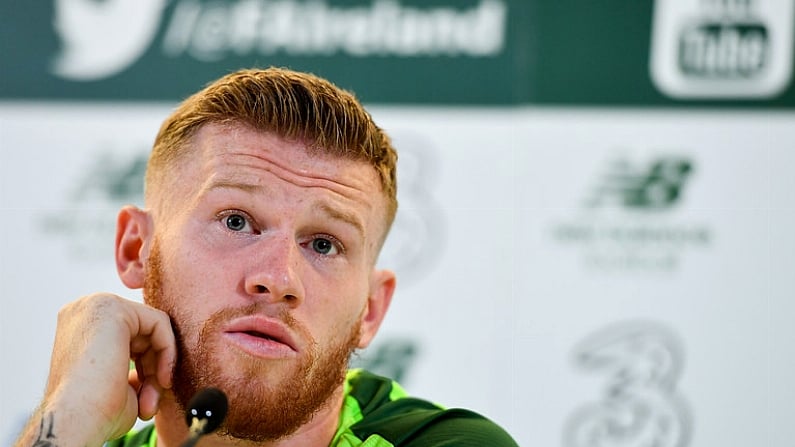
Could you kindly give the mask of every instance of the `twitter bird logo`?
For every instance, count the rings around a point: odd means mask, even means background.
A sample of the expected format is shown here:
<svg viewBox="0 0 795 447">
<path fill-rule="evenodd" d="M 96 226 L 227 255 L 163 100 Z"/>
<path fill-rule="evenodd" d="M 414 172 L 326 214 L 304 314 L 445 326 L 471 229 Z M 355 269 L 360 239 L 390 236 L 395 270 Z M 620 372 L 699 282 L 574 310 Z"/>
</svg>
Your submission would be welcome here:
<svg viewBox="0 0 795 447">
<path fill-rule="evenodd" d="M 52 67 L 53 73 L 63 78 L 76 81 L 92 81 L 106 78 L 122 71 L 136 61 L 147 49 L 156 35 L 166 5 L 169 0 L 55 0 L 54 27 L 62 42 L 62 51 L 56 57 Z"/>
</svg>

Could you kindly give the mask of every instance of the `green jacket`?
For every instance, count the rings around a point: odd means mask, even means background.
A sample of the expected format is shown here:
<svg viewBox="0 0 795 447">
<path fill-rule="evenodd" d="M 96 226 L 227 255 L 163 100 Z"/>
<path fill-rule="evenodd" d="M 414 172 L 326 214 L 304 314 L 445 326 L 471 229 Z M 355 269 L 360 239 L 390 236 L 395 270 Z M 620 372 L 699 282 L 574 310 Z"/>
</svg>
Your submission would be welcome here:
<svg viewBox="0 0 795 447">
<path fill-rule="evenodd" d="M 344 386 L 345 394 L 339 425 L 329 447 L 518 447 L 515 441 L 499 426 L 479 414 L 464 409 L 446 409 L 426 401 L 410 397 L 396 382 L 360 369 L 349 370 Z M 154 426 L 150 425 L 137 432 L 130 432 L 124 437 L 108 443 L 106 447 L 156 447 L 156 434 Z"/>
</svg>

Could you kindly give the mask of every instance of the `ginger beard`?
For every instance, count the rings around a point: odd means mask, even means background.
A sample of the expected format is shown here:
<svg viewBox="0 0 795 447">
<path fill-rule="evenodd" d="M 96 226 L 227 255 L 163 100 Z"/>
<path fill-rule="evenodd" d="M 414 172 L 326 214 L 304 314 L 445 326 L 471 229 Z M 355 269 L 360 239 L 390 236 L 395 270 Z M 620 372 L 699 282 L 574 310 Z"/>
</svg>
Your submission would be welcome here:
<svg viewBox="0 0 795 447">
<path fill-rule="evenodd" d="M 224 371 L 223 366 L 230 366 L 227 362 L 219 361 L 219 353 L 231 351 L 219 343 L 220 327 L 233 318 L 262 311 L 263 305 L 256 302 L 242 308 L 230 308 L 214 313 L 206 321 L 190 324 L 189 311 L 178 307 L 178 303 L 187 301 L 178 296 L 166 296 L 163 292 L 163 269 L 161 252 L 155 239 L 149 258 L 144 288 L 144 296 L 146 303 L 167 313 L 171 319 L 178 350 L 177 362 L 173 374 L 173 392 L 180 407 L 184 412 L 190 399 L 201 389 L 211 386 L 224 390 L 229 400 L 229 409 L 224 422 L 218 430 L 219 434 L 257 442 L 271 441 L 286 437 L 311 420 L 315 413 L 330 403 L 331 396 L 344 380 L 349 358 L 356 348 L 360 337 L 361 319 L 357 320 L 347 335 L 335 344 L 321 348 L 306 329 L 286 312 L 281 312 L 280 320 L 303 340 L 310 340 L 311 350 L 303 352 L 290 372 L 278 384 L 268 379 L 269 361 L 246 356 L 235 359 L 233 371 Z M 190 334 L 199 334 L 194 346 L 186 346 L 191 338 Z"/>
</svg>

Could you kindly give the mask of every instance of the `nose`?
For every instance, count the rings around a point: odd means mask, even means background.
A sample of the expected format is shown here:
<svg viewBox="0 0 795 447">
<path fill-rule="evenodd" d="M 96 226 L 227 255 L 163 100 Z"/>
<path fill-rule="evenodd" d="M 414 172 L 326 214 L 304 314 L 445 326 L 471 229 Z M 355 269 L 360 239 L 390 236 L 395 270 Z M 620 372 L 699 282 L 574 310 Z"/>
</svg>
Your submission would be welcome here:
<svg viewBox="0 0 795 447">
<path fill-rule="evenodd" d="M 254 299 L 263 299 L 272 302 L 283 302 L 293 307 L 303 302 L 304 292 L 298 272 L 300 254 L 295 241 L 287 237 L 268 237 L 251 247 L 254 251 L 254 255 L 250 257 L 251 264 L 244 280 L 244 288 L 247 295 Z"/>
</svg>

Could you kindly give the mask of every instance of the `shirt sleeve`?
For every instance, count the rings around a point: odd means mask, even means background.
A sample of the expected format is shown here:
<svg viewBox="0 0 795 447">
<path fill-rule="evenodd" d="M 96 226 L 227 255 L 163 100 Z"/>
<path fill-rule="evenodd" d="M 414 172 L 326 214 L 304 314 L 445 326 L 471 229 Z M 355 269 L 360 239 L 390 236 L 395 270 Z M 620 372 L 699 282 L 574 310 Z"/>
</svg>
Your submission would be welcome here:
<svg viewBox="0 0 795 447">
<path fill-rule="evenodd" d="M 465 409 L 442 409 L 428 402 L 411 398 L 406 398 L 394 401 L 377 409 L 351 428 L 360 439 L 366 439 L 373 435 L 377 435 L 396 447 L 519 447 L 508 433 L 498 425 L 480 414 Z"/>
<path fill-rule="evenodd" d="M 465 410 L 448 410 L 408 438 L 400 445 L 406 447 L 518 447 L 518 445 L 508 433 L 497 424 L 478 414 Z"/>
<path fill-rule="evenodd" d="M 139 431 L 131 431 L 121 438 L 107 442 L 104 447 L 150 447 L 154 446 L 155 433 L 154 432 L 154 425 L 148 425 Z"/>
</svg>

